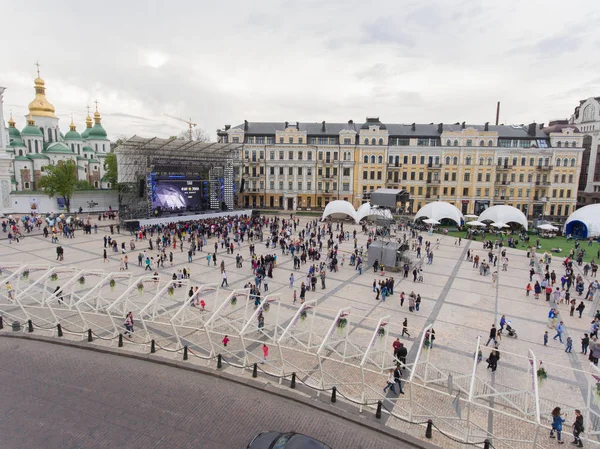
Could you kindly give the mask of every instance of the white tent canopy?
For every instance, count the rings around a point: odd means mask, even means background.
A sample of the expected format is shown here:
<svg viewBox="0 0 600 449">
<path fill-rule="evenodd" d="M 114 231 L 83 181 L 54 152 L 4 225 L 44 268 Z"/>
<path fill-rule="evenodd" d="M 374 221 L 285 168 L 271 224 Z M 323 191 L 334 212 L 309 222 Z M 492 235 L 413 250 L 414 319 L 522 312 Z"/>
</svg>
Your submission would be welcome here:
<svg viewBox="0 0 600 449">
<path fill-rule="evenodd" d="M 477 220 L 474 221 L 471 221 L 466 223 L 467 226 L 486 227 L 487 226 L 486 224 L 481 222 Z"/>
<path fill-rule="evenodd" d="M 459 225 L 465 220 L 460 210 L 453 205 L 449 203 L 441 201 L 436 201 L 427 204 L 420 209 L 419 210 L 416 215 L 414 221 L 416 221 L 420 218 L 428 218 L 440 221 L 443 219 L 451 219 Z"/>
<path fill-rule="evenodd" d="M 514 223 L 521 224 L 526 231 L 528 228 L 528 224 L 526 216 L 518 209 L 514 207 L 506 205 L 496 205 L 485 210 L 479 217 L 479 221 L 483 222 L 486 221 L 490 221 L 498 223 Z"/>
<path fill-rule="evenodd" d="M 592 204 L 582 207 L 571 214 L 565 223 L 564 229 L 564 233 L 568 235 L 576 235 L 583 238 L 596 237 L 600 236 L 600 204 Z"/>
<path fill-rule="evenodd" d="M 394 220 L 391 211 L 388 209 L 381 209 L 376 207 L 372 207 L 368 201 L 367 203 L 362 204 L 356 212 L 356 220 L 357 224 L 362 220 L 366 218 L 368 219 L 383 218 L 390 220 Z"/>
<path fill-rule="evenodd" d="M 322 220 L 327 218 L 336 219 L 344 219 L 349 217 L 356 221 L 357 214 L 353 206 L 350 202 L 341 200 L 335 200 L 327 204 L 322 215 Z"/>
<path fill-rule="evenodd" d="M 547 223 L 537 226 L 538 230 L 539 229 L 547 231 L 558 231 L 559 228 Z"/>
</svg>

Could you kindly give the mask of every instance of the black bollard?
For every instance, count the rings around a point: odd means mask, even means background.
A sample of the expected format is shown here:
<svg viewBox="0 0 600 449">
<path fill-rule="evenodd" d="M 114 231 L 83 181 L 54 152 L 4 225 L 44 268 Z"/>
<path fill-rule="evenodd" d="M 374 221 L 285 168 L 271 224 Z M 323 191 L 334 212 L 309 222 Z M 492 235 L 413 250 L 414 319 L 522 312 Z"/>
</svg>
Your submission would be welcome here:
<svg viewBox="0 0 600 449">
<path fill-rule="evenodd" d="M 0 329 L 3 329 L 4 327 L 3 322 L 3 318 L 4 317 L 0 316 Z"/>
<path fill-rule="evenodd" d="M 123 347 L 123 334 L 119 334 L 118 343 L 118 347 Z"/>
<path fill-rule="evenodd" d="M 337 399 L 336 400 L 337 388 L 335 387 L 336 386 L 332 387 L 331 402 L 334 403 L 335 403 Z"/>
<path fill-rule="evenodd" d="M 58 324 L 57 325 L 57 329 L 58 337 L 63 337 L 63 333 L 62 328 L 60 323 Z"/>
<path fill-rule="evenodd" d="M 183 358 L 184 362 L 186 360 L 188 360 L 188 346 L 186 346 L 188 345 L 184 346 Z"/>
<path fill-rule="evenodd" d="M 485 439 L 487 440 L 484 440 L 484 449 L 490 449 L 490 447 L 491 443 L 489 439 Z"/>
<path fill-rule="evenodd" d="M 258 373 L 257 372 L 258 366 L 257 368 L 257 363 L 254 363 L 253 367 L 253 371 L 252 376 L 253 378 L 257 378 Z"/>
<path fill-rule="evenodd" d="M 290 386 L 290 388 L 295 389 L 296 387 L 296 373 L 294 372 L 293 371 Z"/>
<path fill-rule="evenodd" d="M 156 352 L 155 345 L 155 341 L 153 338 L 151 341 L 151 353 L 155 353 Z"/>
<path fill-rule="evenodd" d="M 222 358 L 221 354 L 218 354 L 217 361 L 217 367 L 218 369 L 222 368 Z"/>
<path fill-rule="evenodd" d="M 433 423 L 431 419 L 429 419 L 427 423 L 426 434 L 425 433 L 426 438 L 431 439 L 432 437 L 432 427 Z"/>
<path fill-rule="evenodd" d="M 88 342 L 92 342 L 93 341 L 92 334 L 92 330 L 90 329 L 88 329 L 88 333 L 87 340 Z"/>
<path fill-rule="evenodd" d="M 378 419 L 380 419 L 382 415 L 382 402 L 380 399 L 377 404 L 377 408 L 375 417 Z"/>
<path fill-rule="evenodd" d="M 33 332 L 33 324 L 31 319 L 29 319 L 28 322 L 28 332 L 31 333 Z"/>
</svg>

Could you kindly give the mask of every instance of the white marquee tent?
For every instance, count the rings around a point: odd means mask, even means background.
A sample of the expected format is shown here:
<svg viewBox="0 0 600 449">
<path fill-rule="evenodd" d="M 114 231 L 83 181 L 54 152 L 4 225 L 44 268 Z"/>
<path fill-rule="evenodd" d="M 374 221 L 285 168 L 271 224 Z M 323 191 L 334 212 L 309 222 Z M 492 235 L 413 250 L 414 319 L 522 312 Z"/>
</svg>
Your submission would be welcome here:
<svg viewBox="0 0 600 449">
<path fill-rule="evenodd" d="M 336 219 L 340 219 L 351 218 L 356 221 L 357 214 L 353 206 L 350 202 L 341 200 L 335 200 L 327 204 L 322 215 L 322 220 L 327 218 Z"/>
<path fill-rule="evenodd" d="M 593 204 L 582 207 L 571 214 L 565 223 L 564 230 L 564 234 L 578 236 L 583 238 L 596 237 L 600 237 L 600 204 Z"/>
<path fill-rule="evenodd" d="M 436 201 L 427 204 L 420 209 L 419 210 L 416 215 L 414 221 L 416 221 L 420 218 L 428 218 L 440 221 L 443 219 L 450 219 L 457 223 L 460 226 L 464 220 L 462 212 L 452 204 L 442 201 Z"/>
<path fill-rule="evenodd" d="M 521 224 L 526 231 L 528 228 L 528 222 L 526 216 L 518 209 L 514 207 L 506 205 L 496 205 L 485 210 L 479 217 L 480 222 L 488 221 L 504 223 L 514 223 Z"/>
<path fill-rule="evenodd" d="M 360 206 L 356 213 L 356 220 L 357 224 L 362 220 L 366 218 L 367 219 L 384 218 L 389 220 L 393 220 L 392 212 L 388 209 L 380 209 L 376 207 L 372 207 L 368 201 Z"/>
</svg>

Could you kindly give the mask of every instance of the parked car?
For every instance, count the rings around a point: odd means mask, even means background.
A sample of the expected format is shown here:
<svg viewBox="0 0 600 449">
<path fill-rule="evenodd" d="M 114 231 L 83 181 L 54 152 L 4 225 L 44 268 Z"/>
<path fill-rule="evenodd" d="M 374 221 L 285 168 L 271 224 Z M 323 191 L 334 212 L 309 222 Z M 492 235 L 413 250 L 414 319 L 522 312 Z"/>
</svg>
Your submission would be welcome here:
<svg viewBox="0 0 600 449">
<path fill-rule="evenodd" d="M 271 431 L 267 432 L 262 432 L 255 436 L 252 441 L 248 444 L 247 449 L 332 449 L 331 447 L 311 437 L 301 434 L 293 432 L 280 432 Z"/>
</svg>

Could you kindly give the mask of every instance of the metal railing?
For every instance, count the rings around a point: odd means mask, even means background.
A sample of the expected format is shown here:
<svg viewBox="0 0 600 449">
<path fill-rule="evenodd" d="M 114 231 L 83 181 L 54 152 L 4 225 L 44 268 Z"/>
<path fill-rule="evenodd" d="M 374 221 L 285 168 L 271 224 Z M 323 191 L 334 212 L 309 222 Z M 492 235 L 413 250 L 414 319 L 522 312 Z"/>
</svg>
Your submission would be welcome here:
<svg viewBox="0 0 600 449">
<path fill-rule="evenodd" d="M 240 375 L 250 370 L 279 379 L 302 383 L 317 395 L 328 392 L 358 406 L 359 411 L 372 410 L 388 418 L 388 424 L 408 431 L 418 425 L 437 429 L 436 438 L 447 438 L 461 445 L 481 445 L 488 438 L 496 448 L 547 447 L 540 442 L 540 432 L 549 429 L 540 416 L 548 416 L 552 406 L 561 405 L 565 411 L 578 407 L 585 416 L 587 443 L 600 448 L 596 437 L 600 430 L 594 423 L 600 422 L 595 396 L 597 368 L 591 367 L 591 371 L 575 370 L 588 380 L 587 403 L 560 404 L 554 393 L 557 381 L 545 381 L 549 385 L 541 385 L 536 374 L 539 361 L 531 349 L 526 355 L 500 351 L 504 364 L 510 363 L 529 373 L 527 382 L 504 385 L 492 381 L 480 365 L 481 337 L 469 341 L 439 332 L 436 339 L 463 345 L 473 356 L 470 365 L 448 366 L 433 348 L 432 326 L 413 330 L 420 333 L 414 360 L 397 359 L 390 351 L 392 339 L 401 334 L 402 326 L 386 316 L 377 320 L 359 315 L 350 307 L 334 310 L 323 308 L 314 299 L 294 307 L 283 306 L 279 294 L 268 295 L 257 305 L 247 289 L 224 291 L 215 284 L 203 285 L 190 299 L 187 295 L 190 280 L 158 281 L 151 276 L 133 278 L 130 274 L 27 265 L 1 266 L 0 281 L 14 284 L 13 292 L 0 292 L 0 328 L 7 332 L 10 322 L 24 323 L 21 331 L 81 340 L 148 353 L 163 351 L 165 355 L 221 368 L 224 363 Z M 390 371 L 398 365 L 404 370 L 404 394 L 396 397 L 381 392 Z M 136 331 L 128 334 L 122 319 L 129 310 L 134 313 Z M 488 429 L 488 418 L 490 414 L 504 424 Z M 544 362 L 550 372 L 562 372 L 566 367 Z M 62 287 L 57 295 L 52 288 L 59 278 Z M 271 347 L 266 360 L 261 345 Z"/>
</svg>

